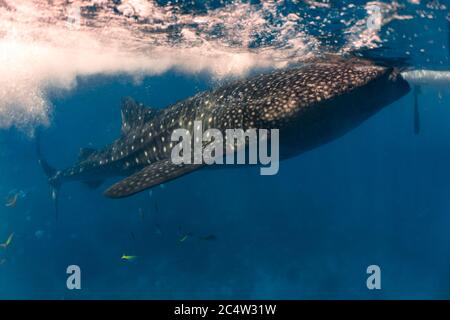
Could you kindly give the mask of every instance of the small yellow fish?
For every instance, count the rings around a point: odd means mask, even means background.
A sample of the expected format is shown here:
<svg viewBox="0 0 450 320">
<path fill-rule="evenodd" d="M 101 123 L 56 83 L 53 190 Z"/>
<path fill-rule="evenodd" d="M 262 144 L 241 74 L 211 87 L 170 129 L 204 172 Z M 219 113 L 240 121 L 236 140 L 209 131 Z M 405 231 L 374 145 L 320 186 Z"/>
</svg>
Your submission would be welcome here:
<svg viewBox="0 0 450 320">
<path fill-rule="evenodd" d="M 128 255 L 123 254 L 121 258 L 121 260 L 131 261 L 136 259 L 137 257 L 138 256 Z"/>
<path fill-rule="evenodd" d="M 189 238 L 189 234 L 186 234 L 182 236 L 179 240 L 180 243 L 182 243 L 188 239 Z"/>
<path fill-rule="evenodd" d="M 19 195 L 18 193 L 14 194 L 13 196 L 9 196 L 6 200 L 5 206 L 8 207 L 14 207 L 16 206 Z"/>
<path fill-rule="evenodd" d="M 9 246 L 12 241 L 14 234 L 15 233 L 11 233 L 9 237 L 8 238 L 5 243 L 1 244 L 0 243 L 0 247 L 4 248 L 5 249 Z"/>
</svg>

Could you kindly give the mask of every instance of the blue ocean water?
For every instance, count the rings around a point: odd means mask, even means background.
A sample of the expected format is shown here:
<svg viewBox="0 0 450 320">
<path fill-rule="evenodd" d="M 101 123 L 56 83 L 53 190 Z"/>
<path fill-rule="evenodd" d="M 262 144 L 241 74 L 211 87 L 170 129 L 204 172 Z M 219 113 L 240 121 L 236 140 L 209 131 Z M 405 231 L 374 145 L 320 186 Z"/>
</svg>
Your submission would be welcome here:
<svg viewBox="0 0 450 320">
<path fill-rule="evenodd" d="M 335 141 L 280 164 L 280 172 L 274 176 L 260 176 L 258 168 L 247 167 L 218 170 L 203 170 L 132 197 L 118 200 L 105 198 L 102 193 L 110 182 L 95 191 L 78 182 L 62 186 L 59 204 L 61 213 L 56 220 L 49 186 L 37 160 L 34 138 L 25 130 L 12 126 L 0 129 L 0 197 L 5 199 L 0 208 L 0 242 L 14 232 L 10 245 L 0 252 L 0 299 L 356 299 L 450 299 L 450 231 L 450 124 L 450 98 L 448 87 L 422 87 L 420 101 L 422 132 L 415 136 L 413 129 L 413 94 L 409 95 L 389 106 L 354 130 Z M 158 75 L 146 75 L 137 83 L 126 74 L 78 76 L 76 88 L 69 92 L 49 94 L 52 107 L 50 124 L 42 130 L 43 153 L 52 165 L 63 169 L 74 163 L 81 147 L 101 147 L 120 136 L 120 100 L 127 95 L 150 106 L 161 108 L 199 92 L 217 86 L 217 80 L 207 72 L 184 72 L 170 69 Z M 445 64 L 418 58 L 415 65 L 448 69 L 448 50 L 429 44 L 429 34 L 422 41 L 429 57 L 446 57 Z M 380 266 L 382 273 L 382 290 L 368 290 L 366 267 L 374 264 Z M 82 271 L 82 289 L 70 291 L 66 286 L 68 265 L 79 265 Z M 448 21 L 436 19 L 429 25 L 447 27 Z M 446 43 L 446 33 L 433 37 L 435 42 Z M 15 206 L 6 206 L 14 194 L 19 194 Z M 130 262 L 120 259 L 123 254 L 138 256 Z M 416 24 L 418 34 L 427 34 Z M 390 42 L 401 47 L 401 41 Z M 185 235 L 189 235 L 185 241 L 179 241 Z M 211 234 L 215 239 L 204 240 Z"/>
</svg>

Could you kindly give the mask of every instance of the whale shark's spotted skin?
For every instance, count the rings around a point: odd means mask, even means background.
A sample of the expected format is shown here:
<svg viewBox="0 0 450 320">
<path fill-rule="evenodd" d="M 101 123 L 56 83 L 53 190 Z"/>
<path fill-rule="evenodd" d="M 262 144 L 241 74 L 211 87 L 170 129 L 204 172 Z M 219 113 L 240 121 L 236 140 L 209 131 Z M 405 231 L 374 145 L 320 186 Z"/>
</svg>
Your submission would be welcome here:
<svg viewBox="0 0 450 320">
<path fill-rule="evenodd" d="M 124 101 L 122 109 L 122 136 L 101 151 L 85 150 L 81 153 L 80 161 L 74 166 L 58 173 L 50 179 L 54 185 L 69 180 L 82 180 L 94 186 L 106 178 L 120 175 L 129 177 L 110 188 L 105 194 L 111 197 L 121 197 L 130 195 L 190 172 L 202 166 L 198 165 L 175 165 L 171 163 L 170 158 L 173 143 L 170 139 L 173 131 L 179 128 L 194 130 L 194 121 L 202 121 L 203 129 L 216 128 L 221 130 L 238 128 L 247 129 L 280 129 L 280 155 L 285 158 L 298 154 L 332 140 L 348 131 L 388 104 L 398 99 L 409 91 L 409 87 L 394 68 L 379 65 L 367 60 L 357 58 L 347 59 L 336 58 L 307 63 L 300 67 L 261 75 L 229 84 L 212 91 L 204 92 L 160 110 L 146 107 L 129 99 Z"/>
</svg>

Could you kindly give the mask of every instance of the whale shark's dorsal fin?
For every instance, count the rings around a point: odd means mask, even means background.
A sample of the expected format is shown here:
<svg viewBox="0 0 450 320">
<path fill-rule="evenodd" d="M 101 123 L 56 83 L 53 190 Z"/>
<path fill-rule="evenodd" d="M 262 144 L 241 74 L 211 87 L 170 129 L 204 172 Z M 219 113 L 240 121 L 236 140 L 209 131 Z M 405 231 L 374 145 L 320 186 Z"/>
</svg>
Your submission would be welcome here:
<svg viewBox="0 0 450 320">
<path fill-rule="evenodd" d="M 171 159 L 166 159 L 154 163 L 144 168 L 140 171 L 115 184 L 105 191 L 105 195 L 112 198 L 119 198 L 126 197 L 176 178 L 196 170 L 203 166 L 202 164 L 181 164 L 177 165 L 172 163 Z"/>
<path fill-rule="evenodd" d="M 124 98 L 122 104 L 121 110 L 122 122 L 122 134 L 125 135 L 137 128 L 140 128 L 145 123 L 155 117 L 158 113 L 157 109 L 145 107 L 143 104 L 137 103 L 134 99 L 130 98 Z"/>
</svg>

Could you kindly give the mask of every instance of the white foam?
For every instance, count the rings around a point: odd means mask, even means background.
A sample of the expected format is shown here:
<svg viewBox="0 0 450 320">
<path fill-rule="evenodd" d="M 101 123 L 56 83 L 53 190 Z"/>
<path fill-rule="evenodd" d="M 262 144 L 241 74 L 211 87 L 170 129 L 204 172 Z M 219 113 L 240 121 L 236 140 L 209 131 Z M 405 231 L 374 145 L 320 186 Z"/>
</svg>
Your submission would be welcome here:
<svg viewBox="0 0 450 320">
<path fill-rule="evenodd" d="M 15 126 L 22 128 L 31 128 L 40 124 L 48 124 L 52 108 L 48 95 L 50 91 L 65 91 L 75 89 L 77 76 L 125 74 L 136 77 L 159 74 L 171 69 L 176 69 L 191 73 L 207 71 L 218 79 L 230 76 L 242 76 L 254 68 L 265 67 L 276 68 L 314 56 L 320 48 L 320 42 L 307 31 L 309 27 L 325 30 L 326 25 L 333 23 L 331 19 L 318 19 L 305 11 L 284 15 L 279 9 L 276 1 L 261 1 L 260 6 L 238 1 L 213 9 L 209 8 L 203 13 L 193 13 L 181 10 L 174 5 L 161 6 L 150 0 L 122 0 L 119 5 L 110 0 L 53 0 L 50 5 L 47 0 L 0 0 L 0 129 Z M 360 21 L 350 21 L 347 32 L 351 45 L 343 48 L 373 47 L 377 45 L 378 37 L 376 30 L 365 31 L 353 27 L 361 25 Z M 325 1 L 308 1 L 304 3 L 322 10 L 330 10 L 330 16 L 334 15 L 330 4 Z M 253 44 L 261 39 L 259 46 Z M 384 16 L 385 23 L 391 21 Z"/>
<path fill-rule="evenodd" d="M 107 9 L 111 2 L 106 0 L 95 0 L 90 3 L 73 1 L 71 8 L 63 5 L 64 1 L 55 1 L 51 7 L 44 1 L 23 0 L 18 2 L 6 2 L 7 6 L 0 9 L 0 104 L 0 128 L 7 128 L 11 126 L 30 127 L 40 124 L 48 124 L 51 107 L 48 97 L 49 90 L 70 90 L 75 87 L 77 77 L 101 74 L 115 74 L 120 73 L 138 76 L 158 74 L 173 68 L 193 73 L 207 71 L 218 77 L 233 75 L 239 76 L 245 74 L 254 67 L 283 66 L 288 62 L 287 56 L 292 53 L 285 51 L 276 54 L 271 50 L 252 50 L 243 45 L 232 46 L 220 40 L 207 38 L 190 27 L 181 27 L 182 42 L 171 42 L 166 32 L 143 32 L 148 29 L 161 30 L 167 29 L 170 25 L 186 25 L 197 24 L 197 29 L 210 29 L 222 20 L 233 28 L 244 26 L 248 29 L 238 35 L 241 41 L 248 42 L 251 35 L 252 23 L 260 19 L 258 11 L 252 11 L 250 4 L 242 4 L 220 11 L 216 11 L 203 19 L 196 15 L 181 14 L 174 20 L 171 6 L 160 7 L 151 2 L 139 0 L 122 1 L 117 9 L 122 15 L 116 16 Z M 104 10 L 99 10 L 95 18 L 87 22 L 86 17 L 68 19 L 75 5 L 95 4 Z M 307 47 L 297 39 L 291 51 L 297 51 Z M 141 20 L 139 24 L 131 22 L 129 18 Z M 247 17 L 244 22 L 241 16 L 250 13 Z M 80 26 L 71 24 L 67 21 L 74 23 L 80 22 Z"/>
</svg>

